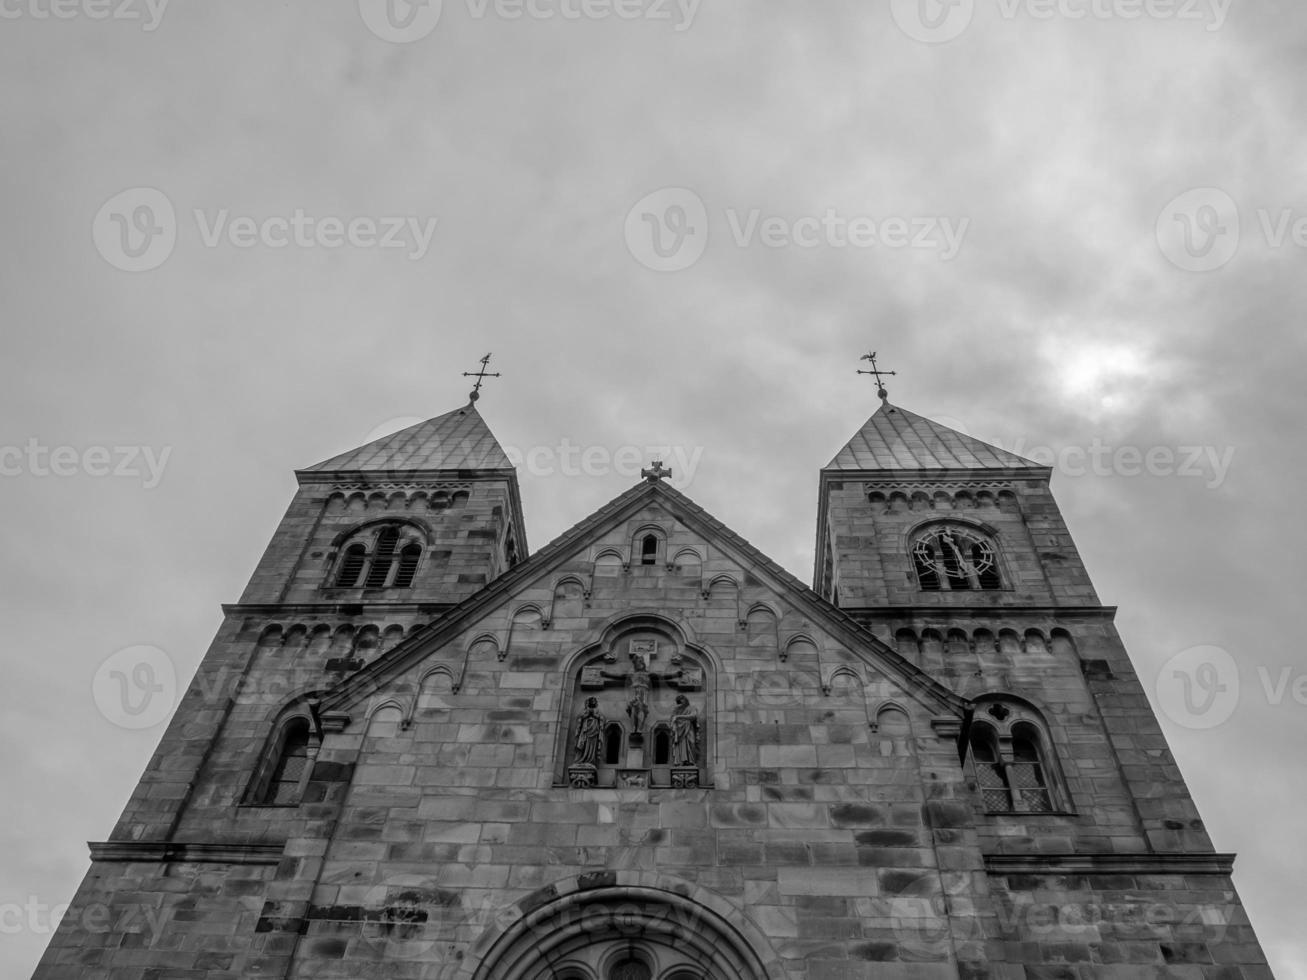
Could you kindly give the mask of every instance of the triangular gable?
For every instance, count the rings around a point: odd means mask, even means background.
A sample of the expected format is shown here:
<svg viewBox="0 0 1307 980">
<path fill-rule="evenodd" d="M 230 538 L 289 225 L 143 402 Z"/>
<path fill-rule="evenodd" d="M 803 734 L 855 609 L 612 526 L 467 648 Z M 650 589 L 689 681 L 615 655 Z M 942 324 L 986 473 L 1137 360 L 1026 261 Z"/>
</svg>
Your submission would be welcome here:
<svg viewBox="0 0 1307 980">
<path fill-rule="evenodd" d="M 511 462 L 477 410 L 474 403 L 469 402 L 466 406 L 383 437 L 314 465 L 300 472 L 311 473 L 346 471 L 383 471 L 392 472 L 458 470 L 513 470 Z"/>
<path fill-rule="evenodd" d="M 659 502 L 678 520 L 726 552 L 731 553 L 758 578 L 786 597 L 818 627 L 841 642 L 851 653 L 895 682 L 904 692 L 927 706 L 933 713 L 947 715 L 961 721 L 969 714 L 969 703 L 870 633 L 857 621 L 813 592 L 786 570 L 681 493 L 662 483 L 644 482 L 623 493 L 527 559 L 347 679 L 324 696 L 319 707 L 324 716 L 347 713 L 349 708 L 381 691 L 436 650 L 440 649 L 493 609 L 573 558 L 590 541 L 650 504 Z"/>
<path fill-rule="evenodd" d="M 1039 464 L 891 404 L 886 400 L 867 422 L 823 470 L 832 471 L 996 470 L 1047 469 Z"/>
</svg>

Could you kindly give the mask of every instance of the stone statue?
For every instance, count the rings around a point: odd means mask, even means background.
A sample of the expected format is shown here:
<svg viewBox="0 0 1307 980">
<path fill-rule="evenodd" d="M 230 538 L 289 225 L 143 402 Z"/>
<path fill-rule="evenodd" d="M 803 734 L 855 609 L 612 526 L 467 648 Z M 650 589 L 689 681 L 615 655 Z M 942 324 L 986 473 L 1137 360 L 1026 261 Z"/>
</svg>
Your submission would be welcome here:
<svg viewBox="0 0 1307 980">
<path fill-rule="evenodd" d="M 631 695 L 627 703 L 626 710 L 632 724 L 631 733 L 637 736 L 642 735 L 649 710 L 649 698 L 653 676 L 643 656 L 637 653 L 631 655 L 632 663 L 632 670 L 630 674 Z M 604 678 L 623 681 L 629 675 L 605 670 L 601 672 Z M 682 675 L 683 671 L 677 671 L 656 675 L 663 681 L 671 680 Z"/>
<path fill-rule="evenodd" d="M 596 766 L 602 755 L 603 732 L 605 721 L 603 716 L 598 710 L 598 700 L 593 696 L 586 699 L 584 712 L 579 717 L 574 748 L 574 764 Z"/>
<path fill-rule="evenodd" d="M 697 766 L 699 758 L 699 746 L 698 717 L 684 694 L 676 696 L 675 702 L 676 706 L 671 719 L 672 729 L 671 762 L 673 766 L 684 767 Z"/>
</svg>

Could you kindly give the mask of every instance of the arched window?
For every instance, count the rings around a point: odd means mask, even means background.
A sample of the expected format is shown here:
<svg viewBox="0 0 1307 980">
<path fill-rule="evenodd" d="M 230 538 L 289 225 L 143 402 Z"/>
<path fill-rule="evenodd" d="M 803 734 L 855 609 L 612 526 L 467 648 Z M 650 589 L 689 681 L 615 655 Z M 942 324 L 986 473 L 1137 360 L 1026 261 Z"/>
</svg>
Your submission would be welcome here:
<svg viewBox="0 0 1307 980">
<path fill-rule="evenodd" d="M 606 765 L 619 765 L 621 761 L 623 734 L 621 725 L 617 723 L 610 723 L 605 730 L 605 739 L 604 760 Z"/>
<path fill-rule="evenodd" d="M 1012 802 L 1004 767 L 998 749 L 996 736 L 990 725 L 976 724 L 973 728 L 971 736 L 971 755 L 985 809 L 994 812 L 1012 811 Z"/>
<path fill-rule="evenodd" d="M 307 718 L 296 717 L 284 725 L 275 744 L 275 749 L 264 761 L 259 774 L 250 789 L 247 800 L 250 804 L 273 806 L 289 806 L 298 804 L 309 773 L 311 752 L 311 734 Z"/>
<path fill-rule="evenodd" d="M 1018 703 L 994 702 L 988 705 L 973 725 L 970 737 L 970 758 L 985 809 L 992 813 L 1054 813 L 1065 806 L 1068 798 L 1064 787 L 1060 786 L 1048 739 L 1033 710 Z"/>
<path fill-rule="evenodd" d="M 996 551 L 992 543 L 977 530 L 950 525 L 929 527 L 917 535 L 911 547 L 911 553 L 919 587 L 925 591 L 997 590 L 1002 588 Z"/>
<path fill-rule="evenodd" d="M 366 548 L 362 543 L 350 545 L 346 550 L 340 564 L 335 584 L 337 587 L 348 588 L 354 587 L 358 584 L 367 560 L 367 553 Z"/>
<path fill-rule="evenodd" d="M 415 543 L 409 543 L 400 552 L 399 563 L 393 585 L 397 588 L 408 588 L 412 586 L 413 581 L 421 554 L 421 547 Z"/>
<path fill-rule="evenodd" d="M 653 765 L 660 766 L 669 765 L 671 756 L 670 747 L 671 741 L 669 727 L 664 723 L 660 723 L 655 727 L 654 736 Z"/>
<path fill-rule="evenodd" d="M 387 585 L 394 559 L 394 554 L 398 539 L 398 530 L 393 526 L 384 526 L 378 534 L 376 545 L 365 583 L 366 588 L 382 588 Z"/>
<path fill-rule="evenodd" d="M 1053 809 L 1044 771 L 1044 765 L 1041 757 L 1039 733 L 1029 724 L 1020 724 L 1013 727 L 1012 748 L 1012 760 L 1008 767 L 1010 784 L 1014 795 L 1019 795 L 1023 809 L 1033 812 L 1045 812 Z"/>
<path fill-rule="evenodd" d="M 630 562 L 631 567 L 646 566 L 656 566 L 666 561 L 666 535 L 662 529 L 653 525 L 646 525 L 635 530 L 631 541 Z"/>
<path fill-rule="evenodd" d="M 359 530 L 348 539 L 340 553 L 334 573 L 329 579 L 329 588 L 411 588 L 422 556 L 424 537 L 419 528 L 403 523 L 368 526 Z"/>
</svg>

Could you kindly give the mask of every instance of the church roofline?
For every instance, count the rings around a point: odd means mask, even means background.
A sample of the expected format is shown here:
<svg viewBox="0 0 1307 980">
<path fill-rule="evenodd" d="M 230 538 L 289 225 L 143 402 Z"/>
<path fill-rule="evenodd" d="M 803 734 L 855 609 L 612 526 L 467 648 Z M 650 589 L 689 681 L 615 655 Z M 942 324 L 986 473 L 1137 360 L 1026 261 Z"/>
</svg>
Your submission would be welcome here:
<svg viewBox="0 0 1307 980">
<path fill-rule="evenodd" d="M 956 715 L 965 723 L 970 716 L 970 702 L 950 690 L 875 636 L 851 616 L 822 598 L 773 560 L 682 493 L 660 481 L 645 481 L 620 494 L 547 544 L 541 550 L 502 575 L 342 683 L 322 698 L 322 711 L 338 709 L 349 703 L 357 691 L 375 692 L 381 684 L 401 674 L 433 646 L 458 634 L 470 620 L 514 592 L 525 579 L 539 575 L 566 560 L 591 532 L 656 498 L 679 510 L 673 516 L 716 536 L 720 541 L 739 551 L 743 560 L 759 572 L 772 576 L 780 586 L 791 590 L 793 599 L 832 633 L 842 636 L 852 651 L 865 659 L 865 650 L 872 650 L 884 663 L 871 662 L 874 667 L 891 667 L 908 694 L 927 697 L 938 708 Z"/>
</svg>

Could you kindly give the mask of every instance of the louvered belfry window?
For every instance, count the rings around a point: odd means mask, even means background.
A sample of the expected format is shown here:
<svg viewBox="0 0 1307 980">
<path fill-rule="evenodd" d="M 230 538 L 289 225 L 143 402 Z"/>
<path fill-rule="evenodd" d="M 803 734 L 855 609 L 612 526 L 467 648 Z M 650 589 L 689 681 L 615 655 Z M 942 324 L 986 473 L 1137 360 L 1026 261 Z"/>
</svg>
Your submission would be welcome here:
<svg viewBox="0 0 1307 980">
<path fill-rule="evenodd" d="M 398 530 L 392 526 L 386 526 L 378 533 L 376 546 L 365 584 L 367 588 L 382 588 L 387 585 L 391 569 L 395 559 L 394 554 L 398 540 Z"/>
<path fill-rule="evenodd" d="M 412 531 L 402 536 L 400 525 L 386 525 L 374 532 L 366 529 L 358 532 L 341 553 L 333 577 L 329 578 L 330 586 L 336 588 L 412 588 L 422 556 L 422 544 L 413 539 Z"/>
</svg>

